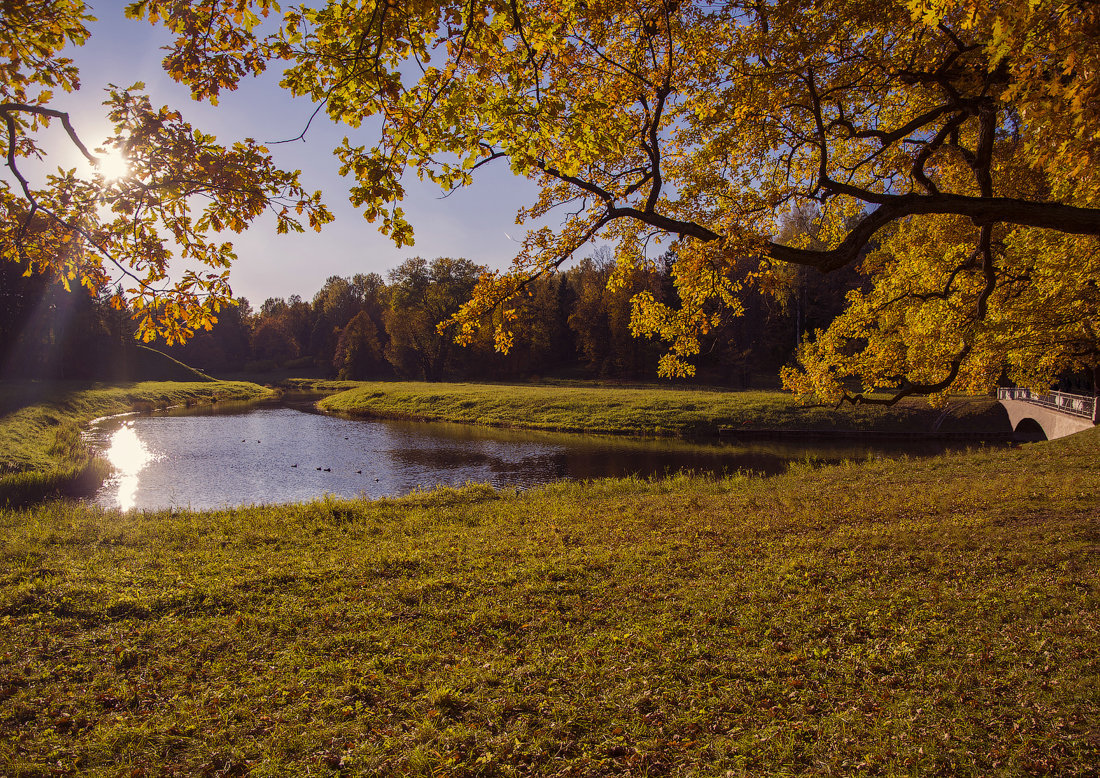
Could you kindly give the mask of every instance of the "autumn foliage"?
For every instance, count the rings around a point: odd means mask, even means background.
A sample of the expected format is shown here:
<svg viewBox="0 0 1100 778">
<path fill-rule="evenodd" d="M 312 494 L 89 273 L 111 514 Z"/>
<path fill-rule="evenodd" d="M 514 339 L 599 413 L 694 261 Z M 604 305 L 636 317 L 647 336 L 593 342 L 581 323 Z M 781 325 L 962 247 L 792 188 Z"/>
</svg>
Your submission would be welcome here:
<svg viewBox="0 0 1100 778">
<path fill-rule="evenodd" d="M 539 184 L 540 195 L 518 213 L 519 221 L 550 218 L 559 224 L 530 230 L 509 271 L 486 273 L 451 323 L 465 342 L 492 320 L 498 348 L 513 344 L 511 312 L 532 278 L 560 267 L 593 240 L 612 244 L 621 273 L 611 275 L 610 289 L 671 247 L 676 295 L 663 300 L 643 292 L 634 299 L 632 329 L 670 344 L 659 372 L 687 376 L 705 338 L 742 309 L 749 291 L 784 289 L 793 265 L 828 271 L 859 265 L 869 279 L 839 320 L 811 337 L 784 378 L 791 388 L 830 399 L 867 400 L 870 390 L 902 395 L 984 389 L 1005 376 L 1033 386 L 1099 364 L 1096 236 L 1100 233 L 1097 92 L 1100 12 L 1090 4 L 1057 0 L 982 2 L 840 0 L 702 3 L 685 0 L 378 0 L 277 9 L 271 0 L 145 0 L 129 5 L 128 13 L 168 27 L 178 36 L 164 63 L 169 73 L 207 100 L 279 60 L 285 89 L 311 98 L 350 132 L 336 152 L 352 181 L 351 200 L 399 246 L 412 243 L 413 229 L 399 206 L 410 173 L 450 189 L 467 185 L 484 165 L 501 164 Z M 50 193 L 6 192 L 9 212 L 57 215 L 33 242 L 27 236 L 38 223 L 24 214 L 5 243 L 95 284 L 98 260 L 64 248 L 73 239 L 145 274 L 129 291 L 154 330 L 178 337 L 200 322 L 195 291 L 210 292 L 204 311 L 224 296 L 222 270 L 232 254 L 206 239 L 207 231 L 241 227 L 264 207 L 281 207 L 282 228 L 295 229 L 294 210 L 319 226 L 328 212 L 253 145 L 225 148 L 121 90 L 111 98 L 120 144 L 138 153 L 176 137 L 203 173 L 229 181 L 232 194 L 191 223 L 183 208 L 192 192 L 164 191 L 154 207 L 121 184 L 90 189 L 58 179 Z M 83 39 L 83 3 L 22 0 L 28 25 L 60 13 L 42 68 L 6 70 L 6 99 L 25 106 L 3 114 L 30 123 L 53 119 L 41 90 L 55 82 L 71 87 L 76 77 L 56 52 Z M 172 235 L 215 272 L 183 276 L 163 305 L 145 290 L 164 274 L 168 259 L 153 246 L 154 234 Z M 116 216 L 108 231 L 79 233 L 77 213 L 56 201 L 66 191 L 82 203 L 108 196 Z M 147 151 L 141 181 L 178 181 Z M 789 218 L 813 213 L 814 230 L 780 237 Z M 9 149 L 30 141 L 35 125 L 9 125 Z M 148 140 L 133 141 L 133 129 L 153 122 Z M 137 239 L 115 246 L 105 234 L 131 234 Z"/>
<path fill-rule="evenodd" d="M 279 232 L 300 231 L 307 225 L 317 228 L 332 218 L 317 194 L 303 191 L 297 173 L 278 170 L 265 148 L 249 139 L 226 146 L 186 122 L 178 110 L 152 105 L 139 83 L 128 89 L 110 87 L 104 105 L 115 131 L 94 148 L 85 143 L 56 92 L 70 92 L 80 87 L 78 70 L 61 52 L 88 39 L 89 8 L 78 0 L 12 0 L 4 2 L 0 38 L 0 145 L 10 177 L 0 182 L 0 257 L 51 276 L 67 288 L 75 283 L 97 293 L 114 284 L 113 303 L 130 309 L 139 323 L 138 335 L 147 341 L 159 336 L 169 343 L 185 340 L 199 328 L 210 328 L 221 308 L 232 303 L 227 270 L 235 259 L 232 244 L 217 237 L 225 231 L 240 232 L 262 213 L 273 212 Z M 68 139 L 94 167 L 90 177 L 63 168 L 47 176 L 45 186 L 33 186 L 26 164 L 49 153 L 43 139 L 47 126 L 61 124 Z M 122 159 L 118 170 L 106 170 L 110 159 Z"/>
</svg>

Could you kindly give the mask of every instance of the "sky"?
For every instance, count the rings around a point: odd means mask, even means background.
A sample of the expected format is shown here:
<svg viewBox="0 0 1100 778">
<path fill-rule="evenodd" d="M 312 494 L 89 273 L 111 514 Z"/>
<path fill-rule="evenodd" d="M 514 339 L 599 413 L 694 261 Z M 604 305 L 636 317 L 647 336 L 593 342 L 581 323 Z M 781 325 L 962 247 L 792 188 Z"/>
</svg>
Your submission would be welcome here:
<svg viewBox="0 0 1100 778">
<path fill-rule="evenodd" d="M 102 140 L 110 130 L 102 108 L 103 90 L 110 83 L 125 87 L 141 80 L 155 105 L 168 105 L 181 111 L 185 119 L 226 145 L 249 136 L 268 145 L 275 162 L 282 168 L 302 170 L 301 182 L 308 191 L 320 189 L 337 219 L 318 233 L 308 230 L 300 235 L 276 235 L 272 219 L 260 219 L 245 234 L 226 234 L 239 255 L 229 274 L 234 295 L 247 297 L 255 308 L 269 297 L 287 297 L 296 294 L 310 300 L 329 276 L 374 272 L 384 275 L 410 257 L 460 256 L 493 268 L 505 268 L 519 248 L 524 229 L 514 224 L 517 207 L 533 202 L 537 189 L 529 182 L 512 175 L 505 164 L 483 168 L 474 184 L 443 199 L 439 187 L 410 175 L 405 180 L 407 194 L 402 206 L 415 232 L 415 245 L 398 249 L 347 201 L 348 181 L 340 177 L 332 151 L 348 132 L 356 145 L 372 145 L 375 139 L 368 128 L 337 127 L 320 114 L 312 124 L 304 142 L 270 144 L 300 135 L 315 107 L 309 100 L 295 99 L 278 87 L 279 71 L 243 81 L 239 90 L 223 94 L 217 107 L 193 101 L 187 89 L 167 78 L 160 65 L 168 33 L 143 21 L 126 20 L 122 13 L 123 0 L 92 3 L 98 21 L 92 24 L 89 43 L 68 53 L 80 66 L 82 87 L 78 94 L 55 96 L 55 107 L 69 111 L 80 134 L 90 146 Z M 76 159 L 58 156 L 58 163 L 76 165 Z"/>
</svg>

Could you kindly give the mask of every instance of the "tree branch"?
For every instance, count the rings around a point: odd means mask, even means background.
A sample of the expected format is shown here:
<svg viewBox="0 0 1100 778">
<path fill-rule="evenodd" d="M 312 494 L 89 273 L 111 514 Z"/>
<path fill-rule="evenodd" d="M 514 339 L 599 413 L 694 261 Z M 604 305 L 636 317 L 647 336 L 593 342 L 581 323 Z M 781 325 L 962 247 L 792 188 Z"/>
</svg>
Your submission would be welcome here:
<svg viewBox="0 0 1100 778">
<path fill-rule="evenodd" d="M 766 254 L 779 261 L 810 266 L 825 272 L 837 269 L 855 260 L 876 232 L 890 222 L 913 215 L 953 215 L 967 217 L 976 225 L 985 227 L 1000 223 L 1056 230 L 1064 233 L 1100 236 L 1100 210 L 1053 203 L 1044 203 L 1004 197 L 975 197 L 947 194 L 926 195 L 909 194 L 884 196 L 885 204 L 866 215 L 836 248 L 819 251 L 793 248 L 770 242 L 765 245 Z"/>
<path fill-rule="evenodd" d="M 0 116 L 14 120 L 14 113 L 30 113 L 60 120 L 66 132 L 74 144 L 91 164 L 98 165 L 98 158 L 89 151 L 80 138 L 72 124 L 68 113 L 37 105 L 18 103 L 2 103 L 0 107 Z"/>
<path fill-rule="evenodd" d="M 910 381 L 904 377 L 900 378 L 900 385 L 898 391 L 889 398 L 880 398 L 870 397 L 861 392 L 854 395 L 846 395 L 839 401 L 838 406 L 846 402 L 853 405 L 867 404 L 872 405 L 892 406 L 905 397 L 913 395 L 925 395 L 938 393 L 948 388 L 958 375 L 962 364 L 973 348 L 970 344 L 966 344 L 950 363 L 948 375 L 941 381 L 929 384 L 915 383 Z"/>
</svg>

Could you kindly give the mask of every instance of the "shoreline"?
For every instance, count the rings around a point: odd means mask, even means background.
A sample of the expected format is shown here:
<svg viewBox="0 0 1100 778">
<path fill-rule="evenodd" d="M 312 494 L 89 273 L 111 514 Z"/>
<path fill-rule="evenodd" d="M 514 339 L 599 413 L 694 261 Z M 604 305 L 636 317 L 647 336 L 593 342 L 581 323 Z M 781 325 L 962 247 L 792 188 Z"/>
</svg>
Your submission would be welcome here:
<svg viewBox="0 0 1100 778">
<path fill-rule="evenodd" d="M 942 431 L 920 432 L 916 431 L 862 430 L 780 429 L 741 428 L 719 427 L 718 436 L 727 438 L 762 439 L 802 438 L 823 439 L 866 439 L 871 438 L 905 440 L 952 440 L 1002 442 L 1010 442 L 1014 440 L 1013 432 L 995 432 L 965 431 L 958 432 Z"/>
<path fill-rule="evenodd" d="M 1011 439 L 1011 432 L 1004 409 L 990 397 L 959 398 L 945 408 L 933 408 L 922 400 L 908 401 L 891 408 L 868 406 L 841 409 L 800 403 L 792 394 L 776 391 L 713 391 L 664 388 L 629 388 L 510 384 L 398 382 L 343 382 L 317 402 L 320 410 L 350 417 L 420 421 L 437 421 L 505 428 L 655 438 L 707 439 L 740 435 L 755 437 L 897 437 L 901 439 Z M 943 431 L 942 422 L 948 413 L 957 431 Z"/>
<path fill-rule="evenodd" d="M 0 448 L 7 458 L 0 476 L 0 505 L 27 505 L 53 497 L 85 493 L 109 476 L 110 467 L 106 460 L 91 453 L 85 444 L 84 433 L 91 423 L 104 417 L 145 412 L 177 405 L 194 407 L 236 400 L 251 401 L 275 396 L 271 389 L 245 382 L 168 382 L 152 381 L 112 385 L 99 383 L 71 382 L 59 383 L 24 381 L 2 381 L 0 385 L 0 397 L 4 402 L 5 412 L 0 417 Z"/>
</svg>

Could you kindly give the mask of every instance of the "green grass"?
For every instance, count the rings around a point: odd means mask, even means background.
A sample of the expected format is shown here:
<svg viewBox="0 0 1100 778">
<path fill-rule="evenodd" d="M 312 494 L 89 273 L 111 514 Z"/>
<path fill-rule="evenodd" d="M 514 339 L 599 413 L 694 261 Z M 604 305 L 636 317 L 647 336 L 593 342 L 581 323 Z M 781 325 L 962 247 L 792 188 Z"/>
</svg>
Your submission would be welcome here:
<svg viewBox="0 0 1100 778">
<path fill-rule="evenodd" d="M 0 772 L 6 775 L 699 775 L 1095 775 L 1100 765 L 1100 471 L 1100 429 L 1055 442 L 929 459 L 799 468 L 781 477 L 563 483 L 518 494 L 474 486 L 373 502 L 320 501 L 299 506 L 123 514 L 63 504 L 0 512 Z"/>
<path fill-rule="evenodd" d="M 641 435 L 710 435 L 725 427 L 743 430 L 868 430 L 902 432 L 930 432 L 944 411 L 929 407 L 925 400 L 904 400 L 892 409 L 879 406 L 841 407 L 802 405 L 793 395 L 777 391 L 682 390 L 662 388 L 621 388 L 582 386 L 473 384 L 398 382 L 311 382 L 309 388 L 340 392 L 323 399 L 319 405 L 326 411 L 360 416 L 443 421 L 548 430 Z M 1010 432 L 1005 411 L 990 398 L 961 398 L 953 401 L 940 429 L 947 431 Z"/>
<path fill-rule="evenodd" d="M 81 430 L 89 422 L 98 417 L 134 411 L 146 411 L 178 405 L 201 405 L 224 401 L 254 400 L 274 396 L 271 391 L 253 384 L 218 382 L 182 382 L 150 381 L 119 386 L 65 382 L 3 381 L 0 385 L 0 503 L 23 504 L 54 494 L 83 492 L 103 479 L 107 472 L 107 464 L 91 457 L 82 441 Z"/>
</svg>

